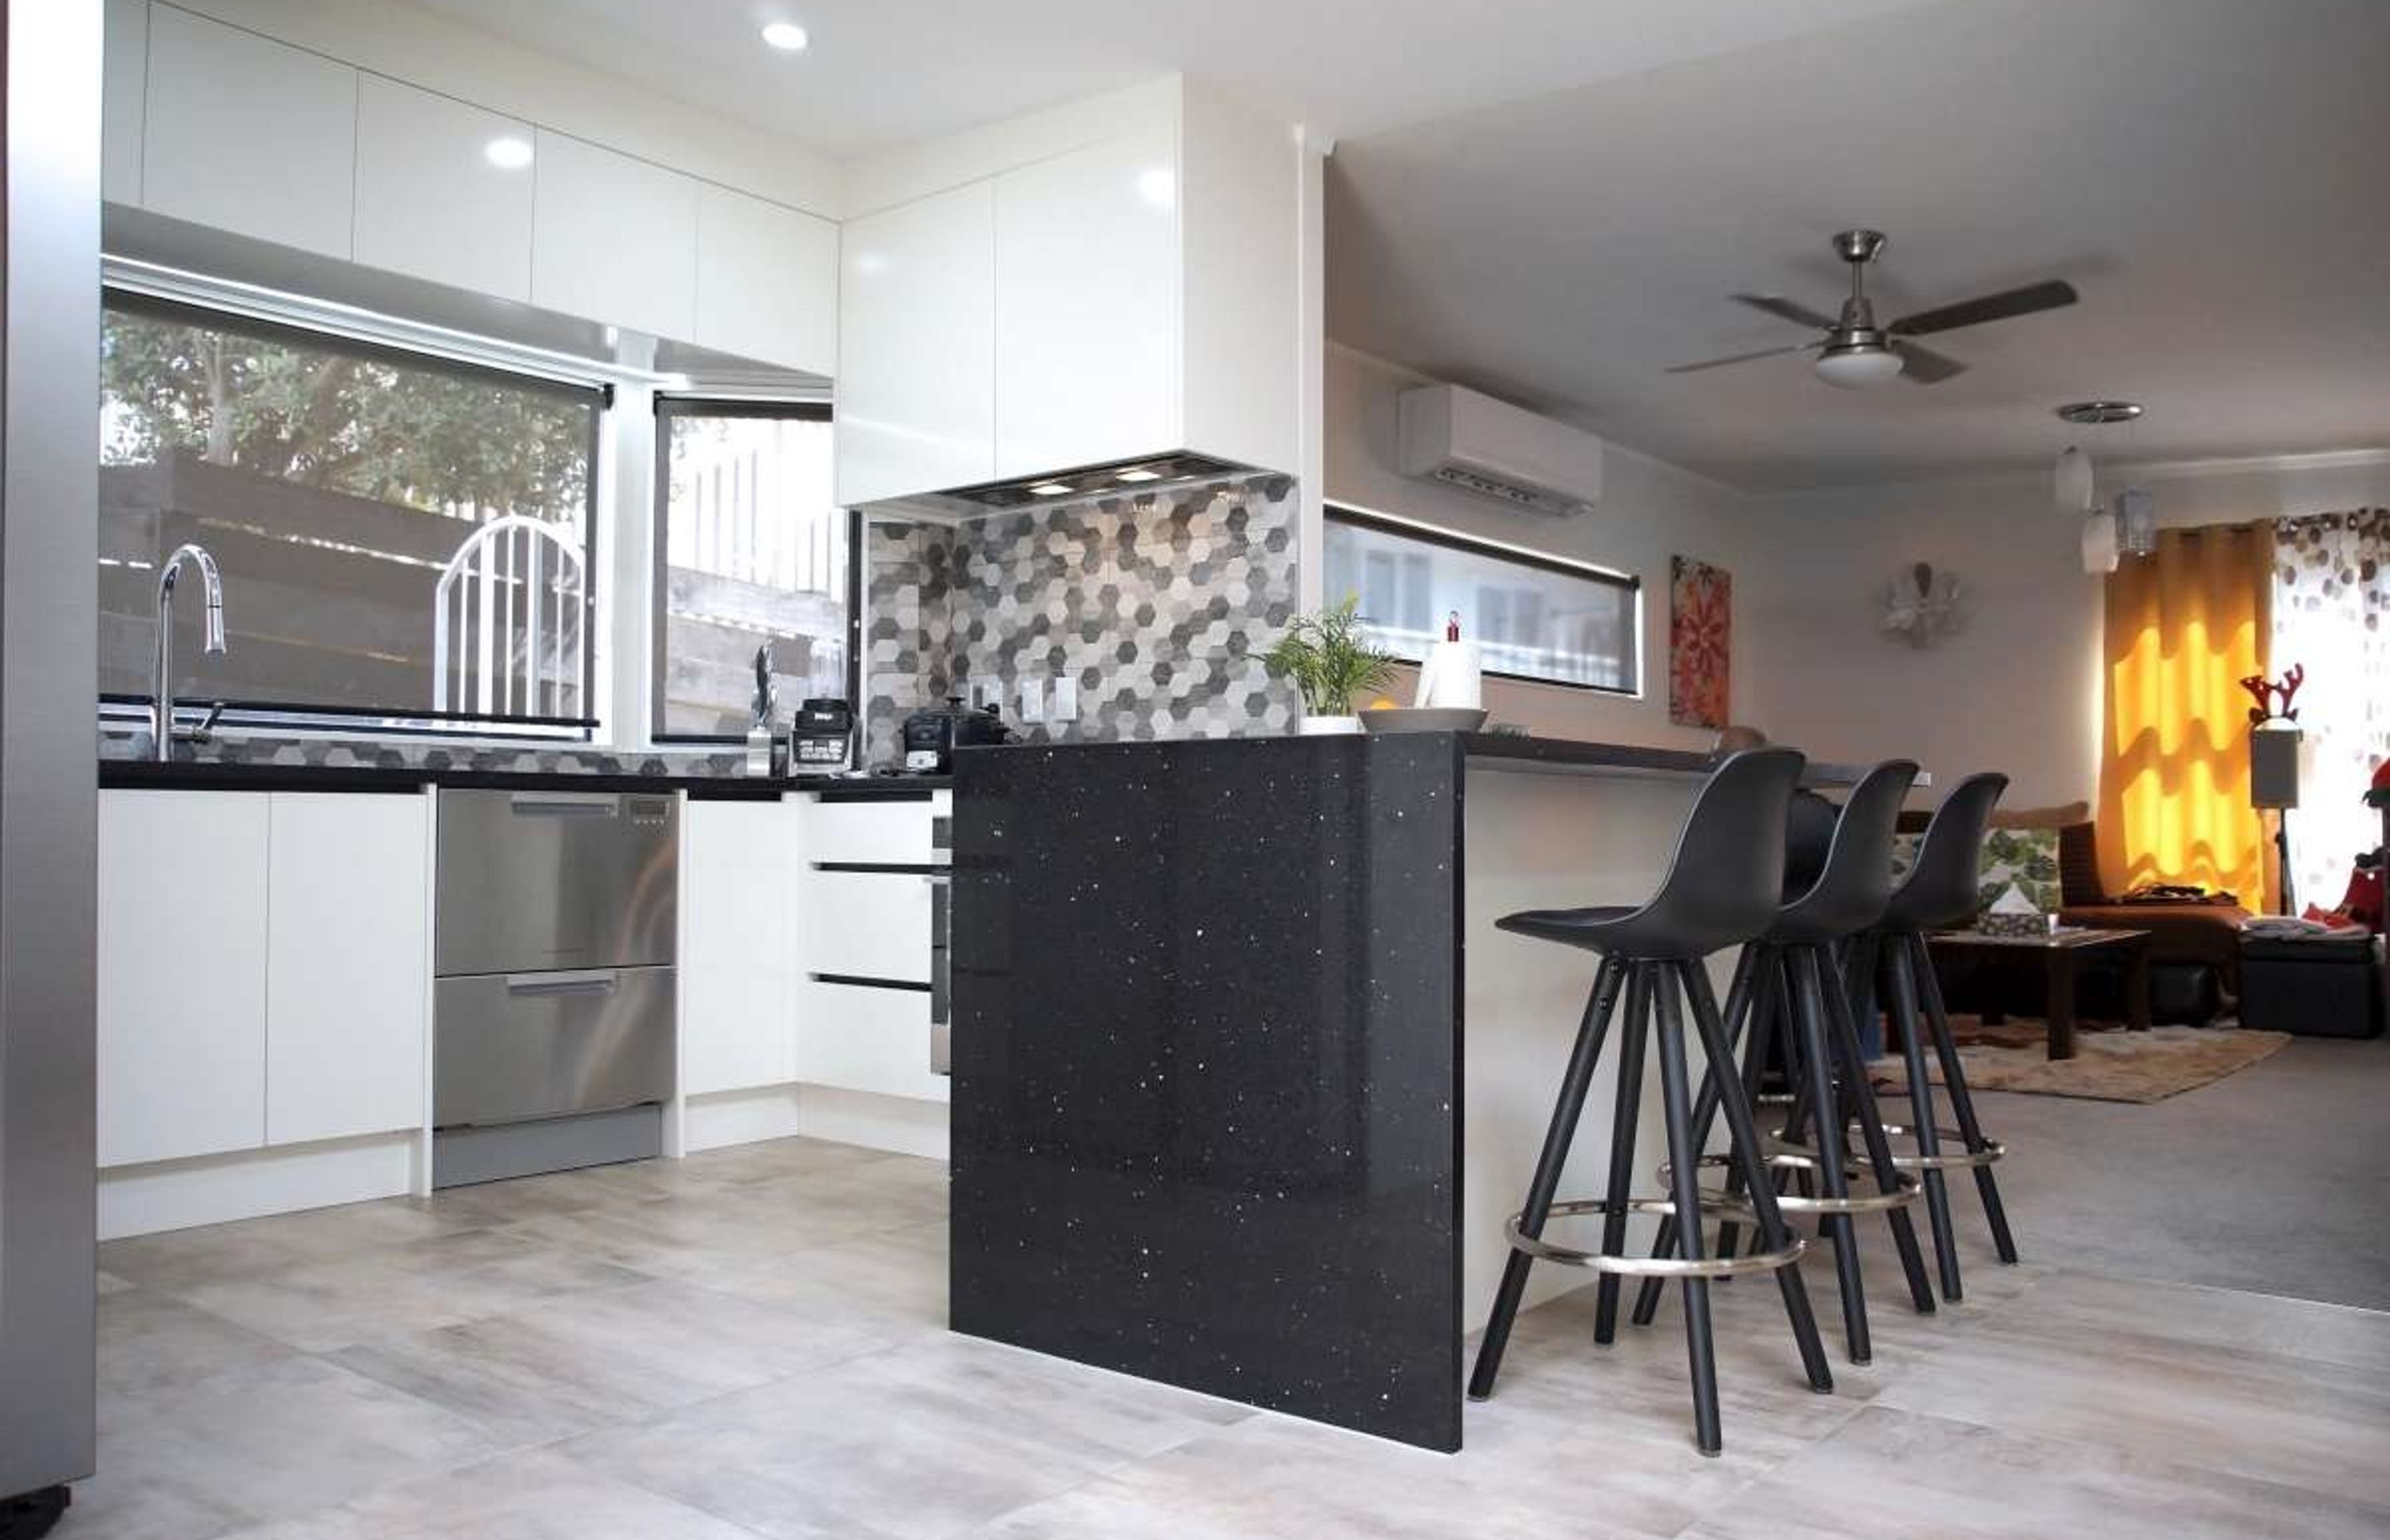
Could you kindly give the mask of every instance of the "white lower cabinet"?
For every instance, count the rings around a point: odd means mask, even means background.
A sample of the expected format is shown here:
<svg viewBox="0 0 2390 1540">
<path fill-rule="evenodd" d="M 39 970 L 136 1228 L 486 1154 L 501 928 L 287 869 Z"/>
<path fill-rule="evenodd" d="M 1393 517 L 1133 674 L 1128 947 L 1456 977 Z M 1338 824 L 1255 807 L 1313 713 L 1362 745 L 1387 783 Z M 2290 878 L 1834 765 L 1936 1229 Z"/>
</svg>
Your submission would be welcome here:
<svg viewBox="0 0 2390 1540">
<path fill-rule="evenodd" d="M 421 1127 L 427 1003 L 428 800 L 420 796 L 110 789 L 100 793 L 98 827 L 98 1164 L 116 1167 Z"/>
<path fill-rule="evenodd" d="M 948 1077 L 931 1072 L 932 995 L 926 991 L 809 981 L 801 992 L 800 1028 L 797 1037 L 797 1078 L 808 1084 L 919 1100 L 945 1101 L 949 1097 Z"/>
<path fill-rule="evenodd" d="M 795 976 L 792 920 L 802 820 L 800 803 L 692 801 L 682 823 L 684 878 L 679 957 L 682 1083 L 687 1095 L 700 1095 L 782 1084 L 795 1080 L 792 982 Z"/>
<path fill-rule="evenodd" d="M 279 1145 L 420 1127 L 423 1121 L 430 968 L 428 892 L 430 799 L 424 796 L 270 792 L 266 991 L 266 1143 Z"/>
<path fill-rule="evenodd" d="M 265 1139 L 268 800 L 255 793 L 141 789 L 99 792 L 97 841 L 97 1163 L 112 1166 L 259 1148 Z"/>
<path fill-rule="evenodd" d="M 932 913 L 935 891 L 943 879 L 909 872 L 813 870 L 807 877 L 802 956 L 807 974 L 927 984 L 931 981 Z"/>
</svg>

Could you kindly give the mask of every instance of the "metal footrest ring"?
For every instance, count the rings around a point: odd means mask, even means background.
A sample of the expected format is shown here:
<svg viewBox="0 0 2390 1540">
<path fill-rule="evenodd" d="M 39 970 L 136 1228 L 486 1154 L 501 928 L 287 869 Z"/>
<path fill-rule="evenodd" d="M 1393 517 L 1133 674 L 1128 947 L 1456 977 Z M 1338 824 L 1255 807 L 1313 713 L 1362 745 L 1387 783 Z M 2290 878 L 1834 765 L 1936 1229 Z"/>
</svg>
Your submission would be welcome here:
<svg viewBox="0 0 2390 1540">
<path fill-rule="evenodd" d="M 1569 1247 L 1521 1233 L 1521 1214 L 1513 1213 L 1505 1224 L 1510 1247 L 1535 1259 L 1606 1273 L 1676 1277 L 1721 1277 L 1775 1270 L 1799 1260 L 1807 1243 L 1796 1235 L 1780 1250 L 1738 1256 L 1698 1259 L 1616 1254 Z M 1726 1195 L 1704 1191 L 1700 1201 L 1701 1213 L 1756 1226 L 1756 1213 L 1748 1204 Z M 1548 1218 L 1608 1214 L 1612 1209 L 1606 1200 L 1573 1200 L 1553 1203 L 1548 1212 Z M 1627 1213 L 1674 1216 L 1677 1205 L 1664 1198 L 1629 1199 L 1624 1206 Z"/>
<path fill-rule="evenodd" d="M 1777 1200 L 1780 1210 L 1787 1213 L 1828 1214 L 1880 1213 L 1907 1207 L 1920 1196 L 1922 1187 L 1916 1176 L 1900 1170 L 1897 1159 L 1894 1162 L 1896 1186 L 1894 1191 L 1852 1192 L 1841 1199 L 1780 1192 Z M 1789 1142 L 1778 1135 L 1763 1136 L 1764 1153 L 1769 1166 L 1791 1170 L 1816 1171 L 1822 1162 L 1815 1149 Z M 1846 1180 L 1873 1184 L 1874 1173 L 1869 1161 L 1855 1153 L 1845 1155 L 1844 1169 Z"/>
<path fill-rule="evenodd" d="M 1984 1138 L 1984 1149 L 1976 1152 L 1966 1149 L 1962 1132 L 1936 1127 L 1936 1140 L 1954 1148 L 1933 1156 L 1917 1153 L 1895 1153 L 1891 1161 L 1896 1171 L 1915 1171 L 1960 1169 L 1991 1165 L 2005 1156 L 2005 1146 L 1998 1140 Z M 1898 1138 L 1913 1137 L 1915 1130 L 1908 1126 L 1887 1123 L 1881 1126 L 1887 1136 Z"/>
</svg>

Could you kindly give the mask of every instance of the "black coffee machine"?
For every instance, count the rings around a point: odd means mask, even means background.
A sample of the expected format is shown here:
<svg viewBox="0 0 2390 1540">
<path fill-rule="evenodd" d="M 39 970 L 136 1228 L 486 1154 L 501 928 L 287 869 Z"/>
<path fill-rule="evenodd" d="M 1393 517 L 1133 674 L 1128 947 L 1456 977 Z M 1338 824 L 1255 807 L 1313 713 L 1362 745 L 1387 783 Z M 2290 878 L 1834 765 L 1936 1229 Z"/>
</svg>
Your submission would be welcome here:
<svg viewBox="0 0 2390 1540">
<path fill-rule="evenodd" d="M 944 706 L 919 711 L 907 717 L 901 729 L 904 770 L 916 774 L 944 774 L 952 769 L 952 752 L 956 748 L 1000 744 L 1009 738 L 1010 731 L 994 706 L 971 710 L 957 697 L 948 697 Z"/>
</svg>

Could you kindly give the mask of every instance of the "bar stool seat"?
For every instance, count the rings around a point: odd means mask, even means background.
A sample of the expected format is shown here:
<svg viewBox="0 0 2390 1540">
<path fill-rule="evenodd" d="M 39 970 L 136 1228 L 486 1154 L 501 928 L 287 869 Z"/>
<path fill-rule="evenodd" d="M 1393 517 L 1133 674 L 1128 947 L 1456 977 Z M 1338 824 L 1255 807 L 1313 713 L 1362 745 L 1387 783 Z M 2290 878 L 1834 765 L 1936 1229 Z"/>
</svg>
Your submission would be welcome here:
<svg viewBox="0 0 2390 1540">
<path fill-rule="evenodd" d="M 1712 1456 L 1722 1449 L 1708 1289 L 1711 1278 L 1764 1271 L 1775 1272 L 1809 1385 L 1820 1392 L 1831 1391 L 1831 1378 L 1797 1267 L 1806 1245 L 1787 1227 L 1761 1162 L 1760 1133 L 1736 1077 L 1718 1073 L 1733 1058 L 1701 959 L 1754 938 L 1772 921 L 1781 895 L 1786 812 L 1805 760 L 1791 750 L 1763 749 L 1734 755 L 1718 765 L 1697 797 L 1659 892 L 1648 904 L 1524 911 L 1497 921 L 1507 932 L 1599 952 L 1602 956 L 1525 1201 L 1505 1225 L 1510 1251 L 1468 1388 L 1472 1400 L 1490 1395 L 1533 1262 L 1548 1262 L 1598 1273 L 1596 1341 L 1614 1341 L 1621 1276 L 1677 1279 L 1683 1288 L 1697 1447 Z M 1625 994 L 1607 1190 L 1600 1199 L 1560 1199 L 1558 1186 L 1622 989 Z M 1718 1099 L 1748 1196 L 1700 1187 L 1685 1034 L 1688 1006 L 1713 1080 L 1729 1088 Z M 1656 1040 L 1670 1169 L 1665 1197 L 1631 1193 L 1647 1036 Z M 1697 1219 L 1676 1227 L 1680 1242 L 1660 1255 L 1634 1256 L 1625 1248 L 1625 1223 L 1638 1213 Z M 1754 1254 L 1704 1254 L 1703 1216 L 1740 1220 L 1761 1238 Z M 1549 1220 L 1600 1217 L 1600 1244 L 1575 1247 L 1544 1238 Z"/>
</svg>

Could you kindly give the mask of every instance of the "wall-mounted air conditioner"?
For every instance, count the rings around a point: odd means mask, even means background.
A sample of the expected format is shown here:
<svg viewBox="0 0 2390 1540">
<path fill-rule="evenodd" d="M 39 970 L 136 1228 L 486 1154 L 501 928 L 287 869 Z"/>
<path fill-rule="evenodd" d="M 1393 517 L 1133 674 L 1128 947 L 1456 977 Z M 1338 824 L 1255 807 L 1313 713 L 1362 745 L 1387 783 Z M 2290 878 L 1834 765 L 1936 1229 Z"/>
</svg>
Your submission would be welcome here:
<svg viewBox="0 0 2390 1540">
<path fill-rule="evenodd" d="M 1573 516 L 1589 511 L 1600 496 L 1603 445 L 1594 435 L 1458 386 L 1441 385 L 1407 390 L 1398 399 L 1399 468 L 1407 475 L 1435 480 L 1501 502 L 1517 509 L 1556 516 Z"/>
</svg>

